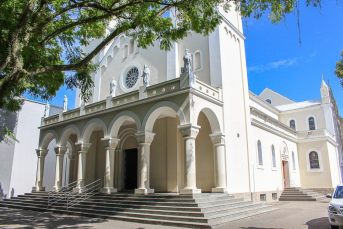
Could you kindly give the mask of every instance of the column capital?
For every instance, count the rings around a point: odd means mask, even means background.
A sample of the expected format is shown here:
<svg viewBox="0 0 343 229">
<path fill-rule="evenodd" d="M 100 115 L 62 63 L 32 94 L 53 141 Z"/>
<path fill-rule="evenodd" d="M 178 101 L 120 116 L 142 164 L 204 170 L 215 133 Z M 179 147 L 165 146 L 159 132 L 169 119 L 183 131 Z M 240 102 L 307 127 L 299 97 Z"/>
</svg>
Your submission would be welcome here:
<svg viewBox="0 0 343 229">
<path fill-rule="evenodd" d="M 213 144 L 216 145 L 220 144 L 221 146 L 221 144 L 225 144 L 225 135 L 221 133 L 214 133 L 216 134 L 211 134 L 209 135 Z"/>
<path fill-rule="evenodd" d="M 151 143 L 153 141 L 155 134 L 156 133 L 149 132 L 145 131 L 147 132 L 139 132 L 135 134 L 136 137 L 139 144 L 144 143 Z"/>
<path fill-rule="evenodd" d="M 68 153 L 67 155 L 68 159 L 73 160 L 75 159 L 76 155 L 75 153 L 71 154 L 73 153 Z"/>
<path fill-rule="evenodd" d="M 189 137 L 192 138 L 196 138 L 196 137 L 199 132 L 199 130 L 201 127 L 197 125 L 189 124 L 186 124 L 182 125 L 178 125 L 177 128 L 178 128 L 180 132 L 184 139 L 185 138 Z"/>
<path fill-rule="evenodd" d="M 45 157 L 47 154 L 49 150 L 47 149 L 36 149 L 36 153 L 38 157 Z"/>
<path fill-rule="evenodd" d="M 89 149 L 92 144 L 90 143 L 79 142 L 75 143 L 75 145 L 77 149 L 78 152 L 82 152 L 87 153 Z"/>
<path fill-rule="evenodd" d="M 64 155 L 67 151 L 68 148 L 65 146 L 56 146 L 55 145 L 54 150 L 57 156 L 58 155 Z"/>
<path fill-rule="evenodd" d="M 117 146 L 120 140 L 121 139 L 109 137 L 105 137 L 107 138 L 102 138 L 101 140 L 103 144 L 103 145 L 106 149 L 110 149 L 114 150 Z"/>
</svg>

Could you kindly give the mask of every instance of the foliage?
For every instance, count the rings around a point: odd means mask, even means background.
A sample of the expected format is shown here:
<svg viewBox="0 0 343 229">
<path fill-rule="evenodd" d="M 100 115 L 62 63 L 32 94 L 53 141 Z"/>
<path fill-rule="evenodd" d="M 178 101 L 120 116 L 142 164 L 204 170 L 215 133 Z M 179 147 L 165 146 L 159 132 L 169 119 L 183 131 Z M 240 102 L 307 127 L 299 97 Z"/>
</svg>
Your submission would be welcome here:
<svg viewBox="0 0 343 229">
<path fill-rule="evenodd" d="M 339 60 L 336 64 L 334 73 L 340 80 L 341 85 L 343 88 L 343 51 L 342 49 L 341 55 L 342 59 Z"/>
<path fill-rule="evenodd" d="M 174 42 L 186 36 L 189 30 L 206 35 L 212 32 L 220 22 L 221 17 L 217 9 L 222 7 L 226 10 L 238 10 L 243 17 L 260 18 L 262 14 L 268 13 L 271 21 L 276 24 L 288 14 L 298 7 L 298 0 L 139 0 L 1 0 L 0 9 L 0 109 L 5 108 L 13 112 L 20 109 L 21 103 L 20 97 L 25 93 L 46 100 L 52 99 L 62 85 L 66 84 L 68 88 L 80 87 L 83 99 L 87 100 L 90 95 L 88 90 L 93 87 L 92 74 L 98 69 L 91 61 L 106 45 L 121 34 L 125 33 L 134 37 L 141 48 L 146 48 L 159 38 L 161 42 L 161 48 L 168 51 Z M 79 46 L 88 44 L 93 39 L 101 39 L 100 43 L 89 53 L 84 53 Z M 176 24 L 163 15 L 173 9 L 176 13 Z M 320 6 L 320 0 L 306 0 L 308 5 Z M 109 22 L 114 22 L 114 26 L 109 27 Z"/>
</svg>

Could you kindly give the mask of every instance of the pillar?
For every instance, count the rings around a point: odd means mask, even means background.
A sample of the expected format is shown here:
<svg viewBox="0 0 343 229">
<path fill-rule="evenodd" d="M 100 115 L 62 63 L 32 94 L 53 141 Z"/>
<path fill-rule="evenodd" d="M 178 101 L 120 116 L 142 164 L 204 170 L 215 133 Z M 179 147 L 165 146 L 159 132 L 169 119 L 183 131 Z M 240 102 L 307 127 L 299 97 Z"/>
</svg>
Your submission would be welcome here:
<svg viewBox="0 0 343 229">
<path fill-rule="evenodd" d="M 184 174 L 185 187 L 184 188 L 180 190 L 180 194 L 192 194 L 201 193 L 201 189 L 197 189 L 196 184 L 196 174 L 195 141 L 196 137 L 199 132 L 200 126 L 190 124 L 187 124 L 183 125 L 179 125 L 178 127 L 182 136 L 183 136 L 184 142 Z"/>
<path fill-rule="evenodd" d="M 67 151 L 67 147 L 63 146 L 57 146 L 53 148 L 56 154 L 56 159 L 55 176 L 55 181 L 52 190 L 57 190 L 61 188 L 62 188 L 62 184 L 63 168 L 64 156 Z"/>
<path fill-rule="evenodd" d="M 48 152 L 48 149 L 36 149 L 36 153 L 38 157 L 37 165 L 36 178 L 36 183 L 34 187 L 32 189 L 33 193 L 35 191 L 45 191 L 45 187 L 42 186 L 43 181 L 43 177 L 44 169 L 45 158 Z"/>
<path fill-rule="evenodd" d="M 215 193 L 225 193 L 227 192 L 226 171 L 226 167 L 225 146 L 225 137 L 226 136 L 221 133 L 217 133 L 219 134 L 210 134 L 211 139 L 213 143 L 214 157 L 214 168 L 215 172 L 214 176 L 215 182 L 215 188 L 212 188 L 212 192 Z"/>
<path fill-rule="evenodd" d="M 135 189 L 135 194 L 143 194 L 154 193 L 154 189 L 150 189 L 150 146 L 155 134 L 150 132 L 142 132 L 136 134 L 136 137 L 139 144 L 138 151 L 138 184 L 139 188 Z"/>
<path fill-rule="evenodd" d="M 77 178 L 79 181 L 78 187 L 80 190 L 80 192 L 82 192 L 81 188 L 85 185 L 86 171 L 86 159 L 87 153 L 91 145 L 91 143 L 87 143 L 79 142 L 74 144 L 77 148 L 78 156 L 78 171 Z"/>
<path fill-rule="evenodd" d="M 116 193 L 118 188 L 114 188 L 114 179 L 115 159 L 115 148 L 117 147 L 119 140 L 118 138 L 113 138 L 109 137 L 107 138 L 103 138 L 101 139 L 106 151 L 106 155 L 105 174 L 104 187 L 102 190 L 103 193 L 109 193 L 107 194 Z"/>
<path fill-rule="evenodd" d="M 70 162 L 69 165 L 69 184 L 75 181 L 74 171 L 75 167 L 75 154 L 68 153 L 68 155 L 67 155 Z"/>
</svg>

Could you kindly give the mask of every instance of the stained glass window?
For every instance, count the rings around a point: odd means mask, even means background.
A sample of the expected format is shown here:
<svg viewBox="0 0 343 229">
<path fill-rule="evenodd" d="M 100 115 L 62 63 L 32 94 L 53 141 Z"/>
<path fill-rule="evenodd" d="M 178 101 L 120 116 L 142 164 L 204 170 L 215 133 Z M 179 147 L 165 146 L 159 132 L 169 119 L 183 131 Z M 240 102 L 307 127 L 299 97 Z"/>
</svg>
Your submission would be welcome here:
<svg viewBox="0 0 343 229">
<path fill-rule="evenodd" d="M 263 165 L 262 150 L 261 142 L 262 141 L 258 140 L 258 157 L 259 165 Z"/>
<path fill-rule="evenodd" d="M 319 169 L 320 167 L 319 162 L 318 153 L 314 151 L 312 151 L 312 153 L 311 151 L 309 155 L 310 167 L 312 169 Z"/>
<path fill-rule="evenodd" d="M 131 68 L 127 73 L 125 79 L 125 86 L 130 89 L 131 88 L 135 85 L 137 81 L 139 76 L 139 72 L 137 68 L 135 67 Z"/>
<path fill-rule="evenodd" d="M 291 120 L 290 123 L 290 128 L 294 129 L 295 131 L 296 129 L 296 127 L 295 120 Z"/>
<path fill-rule="evenodd" d="M 315 124 L 314 117 L 310 117 L 308 120 L 309 124 L 309 130 L 315 130 L 316 129 Z"/>
<path fill-rule="evenodd" d="M 276 162 L 275 149 L 274 145 L 272 145 L 272 165 L 275 169 L 276 165 Z"/>
</svg>

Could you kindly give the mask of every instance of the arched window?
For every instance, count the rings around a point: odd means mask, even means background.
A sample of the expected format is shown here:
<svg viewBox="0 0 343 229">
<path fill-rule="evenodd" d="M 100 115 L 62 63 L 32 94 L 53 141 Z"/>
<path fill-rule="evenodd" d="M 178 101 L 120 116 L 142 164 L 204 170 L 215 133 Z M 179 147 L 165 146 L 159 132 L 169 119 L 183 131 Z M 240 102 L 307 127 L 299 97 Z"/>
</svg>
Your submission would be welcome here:
<svg viewBox="0 0 343 229">
<path fill-rule="evenodd" d="M 123 49 L 123 58 L 127 58 L 128 54 L 128 45 L 125 45 Z"/>
<path fill-rule="evenodd" d="M 296 170 L 296 166 L 295 161 L 294 151 L 292 151 L 292 160 L 293 170 Z"/>
<path fill-rule="evenodd" d="M 272 147 L 272 167 L 275 168 L 276 168 L 276 163 L 275 148 L 273 144 Z"/>
<path fill-rule="evenodd" d="M 289 122 L 290 126 L 290 128 L 294 129 L 295 131 L 296 129 L 296 125 L 295 120 L 290 120 L 290 124 Z"/>
<path fill-rule="evenodd" d="M 270 105 L 272 103 L 271 99 L 266 99 L 265 101 L 269 103 Z"/>
<path fill-rule="evenodd" d="M 196 52 L 194 56 L 194 70 L 200 70 L 201 68 L 201 56 L 200 52 Z"/>
<path fill-rule="evenodd" d="M 131 39 L 129 45 L 130 43 L 129 53 L 132 54 L 134 53 L 134 41 L 135 40 Z"/>
<path fill-rule="evenodd" d="M 258 162 L 261 167 L 263 165 L 262 150 L 261 142 L 259 139 L 257 143 L 258 147 Z"/>
<path fill-rule="evenodd" d="M 310 117 L 308 120 L 309 128 L 309 130 L 315 130 L 316 128 L 315 124 L 315 120 L 314 117 Z"/>
<path fill-rule="evenodd" d="M 314 151 L 311 151 L 309 154 L 310 169 L 320 169 L 319 160 L 318 153 Z"/>
</svg>

